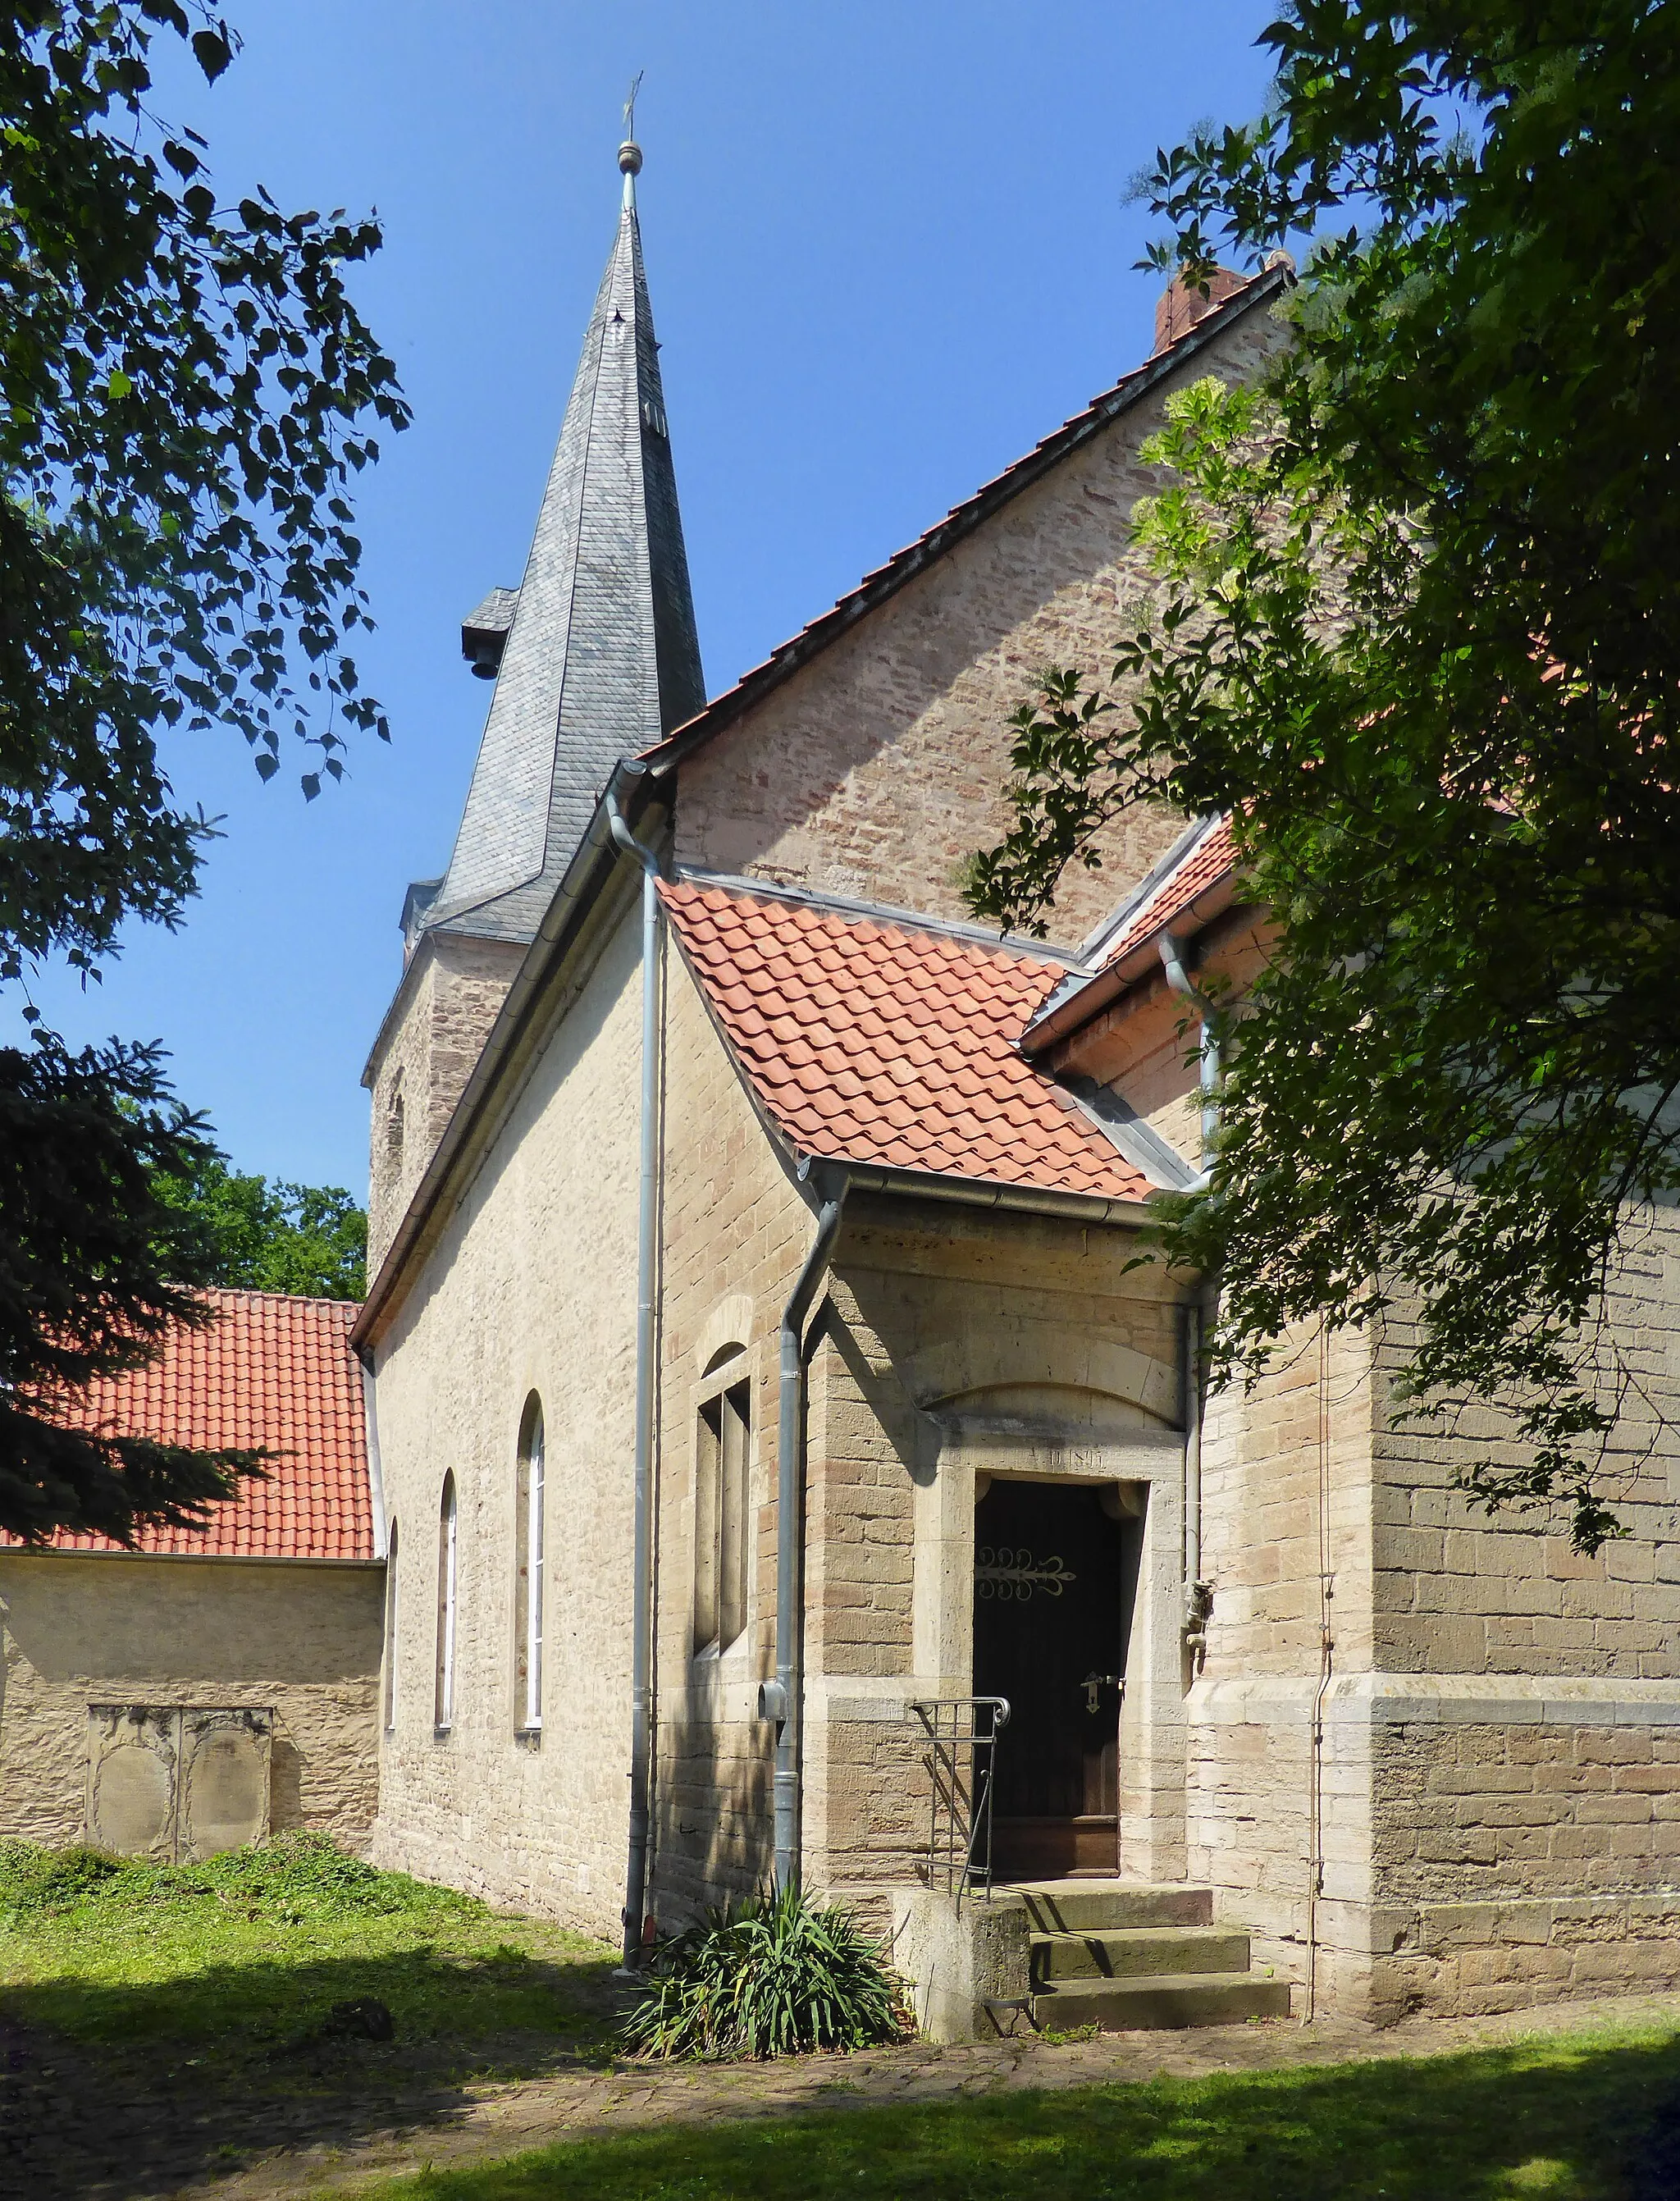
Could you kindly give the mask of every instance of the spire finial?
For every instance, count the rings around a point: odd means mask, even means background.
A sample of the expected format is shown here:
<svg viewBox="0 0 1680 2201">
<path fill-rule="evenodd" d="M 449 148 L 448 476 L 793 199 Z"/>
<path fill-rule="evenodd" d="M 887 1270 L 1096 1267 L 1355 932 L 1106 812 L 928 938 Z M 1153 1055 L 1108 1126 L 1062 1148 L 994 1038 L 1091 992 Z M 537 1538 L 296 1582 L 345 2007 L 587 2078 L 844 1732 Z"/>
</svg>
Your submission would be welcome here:
<svg viewBox="0 0 1680 2201">
<path fill-rule="evenodd" d="M 626 208 L 634 206 L 634 179 L 643 167 L 643 154 L 634 138 L 634 107 L 644 72 L 639 70 L 631 83 L 623 110 L 625 135 L 618 153 L 619 166 L 625 177 L 624 197 Z"/>
</svg>

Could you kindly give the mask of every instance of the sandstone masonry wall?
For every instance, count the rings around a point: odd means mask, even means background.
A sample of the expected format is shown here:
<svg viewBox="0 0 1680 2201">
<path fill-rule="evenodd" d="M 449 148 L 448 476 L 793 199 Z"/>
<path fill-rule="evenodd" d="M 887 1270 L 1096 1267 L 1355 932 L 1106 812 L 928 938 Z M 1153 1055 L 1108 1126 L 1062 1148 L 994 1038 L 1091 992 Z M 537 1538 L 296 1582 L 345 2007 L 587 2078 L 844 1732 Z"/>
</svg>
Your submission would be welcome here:
<svg viewBox="0 0 1680 2201">
<path fill-rule="evenodd" d="M 774 1673 L 778 1327 L 783 1307 L 814 1236 L 814 1213 L 772 1147 L 673 942 L 667 948 L 661 1355 L 658 1539 L 657 1721 L 652 1902 L 661 1921 L 693 1916 L 709 1905 L 762 1887 L 772 1864 L 770 1776 L 774 1729 L 757 1717 L 757 1685 Z M 750 1392 L 747 1625 L 734 1644 L 695 1656 L 696 1483 L 701 1403 L 744 1381 Z"/>
<path fill-rule="evenodd" d="M 1504 2008 L 1555 1995 L 1680 1981 L 1680 1227 L 1670 1213 L 1630 1214 L 1599 1358 L 1604 1394 L 1616 1410 L 1600 1481 L 1625 1531 L 1590 1559 L 1573 1551 L 1556 1511 L 1485 1513 L 1452 1480 L 1478 1458 L 1519 1459 L 1505 1425 L 1493 1414 L 1457 1417 L 1450 1427 L 1391 1428 L 1379 1411 L 1375 1439 L 1373 1623 L 1376 1664 L 1389 1674 L 1372 1739 L 1375 1990 L 1383 2008 Z M 1407 1335 L 1397 1321 L 1378 1341 L 1378 1407 Z"/>
<path fill-rule="evenodd" d="M 1202 1572 L 1213 1594 L 1204 1658 L 1190 1693 L 1190 1873 L 1214 1887 L 1217 1912 L 1254 1933 L 1260 1960 L 1303 1982 L 1311 1970 L 1329 2002 L 1358 2005 L 1369 1971 L 1366 1909 L 1371 1893 L 1371 1775 L 1368 1733 L 1360 1718 L 1342 1718 L 1341 1679 L 1370 1670 L 1371 1417 L 1367 1354 L 1362 1339 L 1344 1335 L 1328 1342 L 1310 1329 L 1286 1340 L 1254 1392 L 1215 1394 L 1207 1403 L 1202 1444 Z"/>
<path fill-rule="evenodd" d="M 358 1852 L 366 1846 L 378 1799 L 377 1701 L 383 1567 L 56 1553 L 0 1553 L 0 1834 L 56 1845 L 85 1840 L 90 1703 L 273 1707 L 272 1826 L 318 1828 Z"/>
<path fill-rule="evenodd" d="M 624 866 L 616 917 L 571 1009 L 507 1100 L 508 1113 L 377 1355 L 376 1390 L 386 1505 L 397 1524 L 395 1724 L 382 1740 L 382 1797 L 373 1852 L 383 1862 L 617 1938 L 626 1838 L 640 1026 L 639 934 L 635 885 Z M 540 1739 L 523 1734 L 515 1680 L 516 1494 L 520 1422 L 533 1392 L 542 1401 L 547 1439 L 543 1719 Z M 454 1721 L 447 1734 L 435 1732 L 440 1507 L 445 1473 L 456 1478 L 458 1582 Z"/>
<path fill-rule="evenodd" d="M 364 1079 L 373 1095 L 370 1153 L 368 1276 L 376 1276 L 420 1177 L 435 1152 L 525 953 L 518 944 L 435 932 L 424 935 L 400 985 L 386 1028 L 382 1031 Z"/>
</svg>

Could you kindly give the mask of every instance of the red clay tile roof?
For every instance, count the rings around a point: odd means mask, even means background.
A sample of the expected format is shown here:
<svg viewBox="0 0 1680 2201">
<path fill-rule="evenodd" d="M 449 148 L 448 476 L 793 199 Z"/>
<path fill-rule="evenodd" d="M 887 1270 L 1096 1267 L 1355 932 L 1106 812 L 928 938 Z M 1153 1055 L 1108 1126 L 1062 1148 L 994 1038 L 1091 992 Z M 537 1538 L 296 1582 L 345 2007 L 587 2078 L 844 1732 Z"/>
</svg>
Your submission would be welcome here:
<svg viewBox="0 0 1680 2201">
<path fill-rule="evenodd" d="M 1205 889 L 1224 877 L 1232 868 L 1234 855 L 1229 819 L 1221 819 L 1124 919 L 1119 930 L 1101 945 L 1102 967 L 1111 966 L 1148 935 L 1184 911 Z"/>
<path fill-rule="evenodd" d="M 205 1531 L 158 1528 L 139 1532 L 138 1552 L 234 1558 L 366 1560 L 374 1556 L 364 1407 L 360 1369 L 348 1341 L 355 1304 L 226 1288 L 210 1292 L 221 1318 L 204 1329 L 174 1331 L 159 1358 L 141 1369 L 90 1386 L 74 1417 L 84 1424 L 184 1445 L 270 1449 L 266 1480 L 244 1479 L 235 1497 L 215 1510 Z M 54 1540 L 53 1550 L 109 1552 L 121 1548 L 102 1536 L 68 1535 Z"/>
<path fill-rule="evenodd" d="M 1030 1018 L 1067 971 L 1065 965 L 1013 948 L 797 901 L 690 879 L 659 887 L 673 925 L 734 1052 L 769 1116 L 798 1151 L 856 1164 L 1126 1200 L 1144 1200 L 1150 1185 L 1067 1094 L 1024 1061 L 1015 1044 Z"/>
</svg>

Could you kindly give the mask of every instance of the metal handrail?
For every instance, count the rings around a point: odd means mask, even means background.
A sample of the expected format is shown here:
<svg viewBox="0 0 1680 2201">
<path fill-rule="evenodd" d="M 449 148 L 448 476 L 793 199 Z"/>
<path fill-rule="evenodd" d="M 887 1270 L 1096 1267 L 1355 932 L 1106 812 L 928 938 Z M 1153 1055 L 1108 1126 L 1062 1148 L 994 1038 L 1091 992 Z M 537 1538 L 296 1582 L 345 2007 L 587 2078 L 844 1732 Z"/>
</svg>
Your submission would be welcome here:
<svg viewBox="0 0 1680 2201">
<path fill-rule="evenodd" d="M 996 1748 L 998 1737 L 1009 1721 L 1011 1708 L 1007 1698 L 990 1696 L 917 1700 L 910 1707 L 920 1720 L 930 1746 L 924 1761 L 930 1776 L 929 1846 L 922 1871 L 929 1887 L 940 1885 L 960 1903 L 965 1892 L 978 1886 L 989 1896 L 992 1882 L 992 1807 Z"/>
</svg>

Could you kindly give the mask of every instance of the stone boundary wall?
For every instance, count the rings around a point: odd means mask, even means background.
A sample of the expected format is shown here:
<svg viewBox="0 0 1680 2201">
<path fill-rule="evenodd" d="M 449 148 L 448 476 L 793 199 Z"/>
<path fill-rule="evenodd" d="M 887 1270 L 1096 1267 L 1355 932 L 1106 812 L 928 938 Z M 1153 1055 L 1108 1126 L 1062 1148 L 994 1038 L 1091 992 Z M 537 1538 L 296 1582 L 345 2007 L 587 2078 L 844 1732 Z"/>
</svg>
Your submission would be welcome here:
<svg viewBox="0 0 1680 2201">
<path fill-rule="evenodd" d="M 383 1566 L 12 1552 L 0 1557 L 0 1834 L 56 1846 L 86 1839 L 90 1704 L 138 1703 L 186 1708 L 274 1708 L 271 1762 L 271 1829 L 317 1828 L 359 1853 L 366 1848 L 378 1800 L 377 1697 L 385 1570 Z"/>
</svg>

